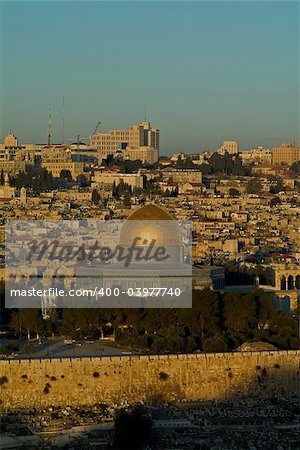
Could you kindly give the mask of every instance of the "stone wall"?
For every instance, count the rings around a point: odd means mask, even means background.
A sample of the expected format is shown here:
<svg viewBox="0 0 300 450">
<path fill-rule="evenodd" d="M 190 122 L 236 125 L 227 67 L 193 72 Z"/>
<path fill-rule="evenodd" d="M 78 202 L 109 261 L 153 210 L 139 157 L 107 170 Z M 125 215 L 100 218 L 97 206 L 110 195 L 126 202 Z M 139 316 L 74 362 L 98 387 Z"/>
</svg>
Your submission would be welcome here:
<svg viewBox="0 0 300 450">
<path fill-rule="evenodd" d="M 15 360 L 2 360 L 0 373 L 1 409 L 17 407 L 41 407 L 53 405 L 83 405 L 99 403 L 120 404 L 127 402 L 158 400 L 187 400 L 191 401 L 218 400 L 228 400 L 246 396 L 300 398 L 300 351 L 276 351 L 272 352 L 246 352 L 211 354 L 133 356 L 112 357 Z"/>
</svg>

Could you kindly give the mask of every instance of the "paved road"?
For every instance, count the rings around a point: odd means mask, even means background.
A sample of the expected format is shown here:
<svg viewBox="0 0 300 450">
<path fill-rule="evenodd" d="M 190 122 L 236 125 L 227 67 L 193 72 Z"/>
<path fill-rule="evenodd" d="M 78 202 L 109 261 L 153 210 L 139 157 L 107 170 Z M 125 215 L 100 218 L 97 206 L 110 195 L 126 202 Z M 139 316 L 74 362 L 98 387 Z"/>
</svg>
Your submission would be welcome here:
<svg viewBox="0 0 300 450">
<path fill-rule="evenodd" d="M 77 343 L 66 343 L 62 340 L 52 340 L 52 339 L 40 344 L 35 341 L 18 341 L 20 348 L 17 358 L 37 358 L 60 357 L 66 357 L 111 356 L 119 356 L 130 353 L 116 347 L 108 345 L 100 341 L 94 341 L 91 343 L 87 342 Z M 23 351 L 24 347 L 28 347 L 29 342 L 34 349 L 33 352 Z M 12 341 L 4 340 L 0 340 L 0 354 L 1 352 L 1 347 Z"/>
</svg>

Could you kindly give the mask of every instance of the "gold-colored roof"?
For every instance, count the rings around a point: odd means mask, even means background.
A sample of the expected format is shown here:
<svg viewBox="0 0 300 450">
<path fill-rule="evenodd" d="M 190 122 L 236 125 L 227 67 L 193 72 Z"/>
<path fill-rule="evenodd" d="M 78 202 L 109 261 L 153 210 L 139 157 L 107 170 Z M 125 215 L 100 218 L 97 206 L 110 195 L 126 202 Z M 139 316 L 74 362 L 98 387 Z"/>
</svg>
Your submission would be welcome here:
<svg viewBox="0 0 300 450">
<path fill-rule="evenodd" d="M 123 225 L 120 234 L 120 243 L 123 245 L 131 245 L 135 238 L 139 237 L 148 241 L 144 244 L 140 244 L 147 246 L 154 239 L 157 246 L 180 245 L 182 240 L 181 232 L 177 222 L 175 220 L 168 212 L 161 207 L 151 204 L 149 204 L 136 210 L 128 216 Z"/>
<path fill-rule="evenodd" d="M 164 209 L 163 208 L 153 204 L 149 204 L 145 206 L 144 206 L 133 212 L 128 216 L 127 220 L 138 220 L 136 221 L 143 220 L 170 220 L 174 221 L 174 218 Z"/>
</svg>

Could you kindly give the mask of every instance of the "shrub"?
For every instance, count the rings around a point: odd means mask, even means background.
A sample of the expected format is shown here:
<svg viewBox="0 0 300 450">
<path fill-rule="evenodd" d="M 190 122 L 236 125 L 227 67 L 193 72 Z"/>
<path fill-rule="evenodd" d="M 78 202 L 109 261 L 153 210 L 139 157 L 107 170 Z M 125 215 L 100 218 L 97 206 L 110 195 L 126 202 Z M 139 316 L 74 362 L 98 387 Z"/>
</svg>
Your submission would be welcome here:
<svg viewBox="0 0 300 450">
<path fill-rule="evenodd" d="M 99 372 L 95 371 L 93 374 L 94 379 L 95 378 L 99 378 L 100 376 Z"/>
<path fill-rule="evenodd" d="M 146 415 L 146 411 L 138 405 L 134 405 L 133 407 L 118 409 L 115 414 L 115 431 L 113 448 L 118 449 L 139 449 L 146 448 L 151 436 L 152 420 Z"/>
<path fill-rule="evenodd" d="M 218 353 L 219 352 L 225 352 L 228 350 L 228 346 L 226 340 L 220 335 L 216 335 L 214 336 L 206 339 L 203 343 L 203 349 L 204 351 L 209 353 L 214 352 Z"/>
</svg>

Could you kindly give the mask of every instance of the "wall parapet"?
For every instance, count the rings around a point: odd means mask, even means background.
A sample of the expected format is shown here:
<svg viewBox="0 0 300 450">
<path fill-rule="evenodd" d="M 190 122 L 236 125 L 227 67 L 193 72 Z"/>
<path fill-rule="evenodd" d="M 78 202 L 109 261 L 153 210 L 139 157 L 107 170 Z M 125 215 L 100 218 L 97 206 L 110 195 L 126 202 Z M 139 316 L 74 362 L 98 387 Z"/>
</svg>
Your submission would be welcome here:
<svg viewBox="0 0 300 450">
<path fill-rule="evenodd" d="M 11 363 L 17 362 L 20 364 L 29 364 L 33 361 L 38 361 L 41 363 L 47 361 L 51 364 L 54 361 L 58 361 L 63 362 L 68 361 L 71 363 L 75 361 L 82 361 L 86 360 L 93 361 L 103 361 L 107 360 L 114 361 L 119 360 L 123 361 L 130 360 L 141 360 L 146 359 L 150 361 L 169 360 L 188 360 L 208 358 L 233 358 L 248 357 L 249 355 L 254 356 L 259 356 L 263 355 L 268 356 L 281 356 L 286 355 L 298 357 L 300 358 L 300 350 L 267 350 L 265 351 L 246 351 L 236 352 L 204 353 L 184 354 L 185 353 L 167 354 L 135 355 L 120 355 L 98 356 L 64 357 L 29 358 L 0 358 L 0 365 L 4 362 Z"/>
<path fill-rule="evenodd" d="M 30 364 L 33 362 L 39 361 L 40 363 L 48 361 L 50 365 L 54 361 L 64 363 L 67 361 L 71 363 L 78 361 L 82 362 L 86 360 L 93 361 L 114 361 L 118 360 L 122 361 L 135 360 L 142 360 L 146 359 L 149 361 L 180 360 L 189 361 L 187 360 L 202 359 L 206 358 L 209 359 L 236 358 L 253 356 L 287 356 L 291 357 L 294 356 L 300 358 L 300 350 L 267 350 L 265 351 L 226 352 L 216 353 L 189 353 L 191 354 L 183 353 L 162 354 L 152 355 L 128 355 L 92 356 L 68 357 L 57 357 L 35 358 L 0 358 L 1 365 L 4 362 L 10 364 L 18 362 L 20 364 Z"/>
</svg>

